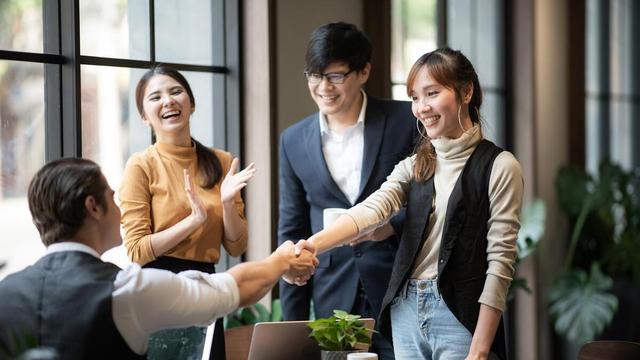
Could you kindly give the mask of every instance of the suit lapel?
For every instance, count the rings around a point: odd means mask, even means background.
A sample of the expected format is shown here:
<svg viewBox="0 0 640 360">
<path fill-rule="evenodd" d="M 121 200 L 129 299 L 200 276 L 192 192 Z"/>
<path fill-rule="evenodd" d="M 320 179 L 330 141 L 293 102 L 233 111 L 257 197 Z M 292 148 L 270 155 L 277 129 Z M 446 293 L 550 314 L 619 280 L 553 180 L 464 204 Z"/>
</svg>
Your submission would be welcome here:
<svg viewBox="0 0 640 360">
<path fill-rule="evenodd" d="M 370 98 L 369 97 L 366 112 L 364 131 L 364 140 L 363 159 L 358 199 L 362 194 L 368 182 L 377 159 L 383 137 L 386 120 L 386 116 L 378 106 L 374 98 Z"/>
<path fill-rule="evenodd" d="M 309 127 L 306 128 L 304 138 L 305 148 L 310 161 L 308 165 L 312 167 L 318 176 L 318 179 L 327 189 L 330 192 L 340 200 L 346 204 L 350 204 L 349 201 L 334 181 L 327 167 L 322 150 L 321 138 L 318 114 L 317 113 Z"/>
</svg>

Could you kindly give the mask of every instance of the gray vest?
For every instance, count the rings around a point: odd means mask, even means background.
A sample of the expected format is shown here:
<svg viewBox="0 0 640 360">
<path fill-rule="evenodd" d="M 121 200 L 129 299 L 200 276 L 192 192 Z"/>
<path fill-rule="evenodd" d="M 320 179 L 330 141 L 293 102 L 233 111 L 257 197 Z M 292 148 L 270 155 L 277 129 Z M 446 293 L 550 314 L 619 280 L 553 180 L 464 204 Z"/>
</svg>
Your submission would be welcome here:
<svg viewBox="0 0 640 360">
<path fill-rule="evenodd" d="M 113 282 L 120 269 L 115 265 L 103 262 L 91 255 L 75 251 L 51 253 L 24 270 L 9 276 L 0 283 L 0 354 L 0 358 L 6 355 L 13 357 L 24 351 L 28 343 L 35 341 L 37 345 L 55 348 L 61 359 L 133 359 L 142 358 L 130 349 L 115 326 L 112 315 L 112 302 Z"/>
<path fill-rule="evenodd" d="M 475 330 L 480 308 L 478 301 L 484 286 L 488 264 L 486 258 L 488 220 L 490 215 L 488 193 L 489 183 L 493 162 L 502 149 L 487 140 L 482 140 L 469 158 L 450 195 L 442 236 L 438 264 L 438 289 L 448 307 L 460 322 L 473 334 Z M 408 280 L 424 242 L 429 231 L 428 220 L 435 191 L 433 177 L 424 182 L 412 182 L 407 202 L 407 216 L 388 288 L 384 298 L 379 321 L 380 330 L 385 337 L 391 338 L 390 309 L 389 305 Z M 501 321 L 491 350 L 502 359 L 506 359 L 504 327 Z"/>
</svg>

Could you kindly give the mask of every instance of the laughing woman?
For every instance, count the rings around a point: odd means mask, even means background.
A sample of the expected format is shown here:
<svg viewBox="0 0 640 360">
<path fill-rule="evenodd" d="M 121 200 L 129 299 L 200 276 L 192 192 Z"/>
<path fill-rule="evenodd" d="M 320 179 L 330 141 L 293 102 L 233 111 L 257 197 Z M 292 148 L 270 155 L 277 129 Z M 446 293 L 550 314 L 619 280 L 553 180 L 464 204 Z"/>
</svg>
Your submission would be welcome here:
<svg viewBox="0 0 640 360">
<path fill-rule="evenodd" d="M 127 163 L 119 193 L 122 211 L 122 223 L 125 233 L 125 244 L 129 258 L 144 267 L 163 269 L 175 272 L 191 270 L 213 273 L 220 256 L 221 244 L 231 256 L 240 256 L 247 248 L 247 225 L 240 191 L 256 171 L 253 163 L 238 173 L 239 161 L 223 150 L 207 148 L 190 136 L 190 118 L 195 109 L 194 95 L 186 79 L 175 69 L 165 66 L 156 66 L 143 75 L 136 87 L 136 105 L 144 123 L 151 127 L 156 137 L 156 142 L 145 150 L 132 156 Z M 224 359 L 224 339 L 220 318 L 216 323 L 212 355 L 217 359 Z M 172 336 L 194 338 L 201 342 L 203 330 L 199 328 L 181 330 Z M 176 346 L 168 344 L 176 357 L 185 351 L 178 340 Z M 158 340 L 150 338 L 149 356 L 154 357 L 154 347 Z M 171 357 L 165 348 L 163 358 Z"/>
</svg>

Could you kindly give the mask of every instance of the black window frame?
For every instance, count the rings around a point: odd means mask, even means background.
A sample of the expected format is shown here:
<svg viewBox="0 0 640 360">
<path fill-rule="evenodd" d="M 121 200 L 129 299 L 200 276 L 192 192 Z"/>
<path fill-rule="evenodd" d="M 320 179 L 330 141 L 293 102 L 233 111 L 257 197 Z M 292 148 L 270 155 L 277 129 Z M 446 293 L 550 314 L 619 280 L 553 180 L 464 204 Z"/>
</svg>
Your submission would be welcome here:
<svg viewBox="0 0 640 360">
<path fill-rule="evenodd" d="M 131 59 L 82 55 L 80 47 L 80 33 L 79 0 L 44 0 L 42 4 L 43 8 L 43 53 L 8 50 L 0 50 L 0 61 L 14 61 L 43 64 L 45 80 L 45 162 L 64 157 L 82 157 L 81 77 L 80 65 L 90 65 L 142 69 L 147 69 L 159 63 L 169 65 L 181 71 L 186 71 L 226 75 L 219 79 L 214 78 L 214 102 L 213 147 L 223 148 L 241 157 L 241 130 L 240 121 L 241 115 L 240 92 L 241 79 L 240 74 L 240 0 L 214 0 L 213 29 L 222 30 L 222 34 L 214 30 L 213 53 L 223 54 L 223 66 L 160 62 L 156 60 L 155 37 L 155 0 L 148 0 L 149 12 L 149 39 L 150 49 L 149 60 L 135 60 Z"/>
<path fill-rule="evenodd" d="M 43 53 L 6 50 L 0 50 L 0 61 L 15 61 L 29 63 L 44 64 L 45 162 L 65 157 L 82 157 L 81 65 L 91 65 L 137 69 L 148 69 L 158 63 L 169 65 L 181 71 L 199 72 L 205 74 L 223 74 L 223 77 L 213 77 L 213 147 L 225 149 L 242 159 L 241 128 L 241 103 L 240 92 L 242 81 L 240 70 L 241 58 L 241 30 L 241 0 L 213 0 L 212 5 L 213 52 L 217 60 L 222 60 L 222 66 L 162 62 L 156 61 L 155 34 L 155 0 L 148 0 L 149 12 L 149 60 L 135 60 L 123 58 L 103 57 L 82 55 L 80 47 L 80 19 L 79 0 L 43 0 Z M 217 268 L 223 270 L 241 261 L 241 259 L 232 257 L 222 250 Z M 153 136 L 149 129 L 149 137 Z"/>
</svg>

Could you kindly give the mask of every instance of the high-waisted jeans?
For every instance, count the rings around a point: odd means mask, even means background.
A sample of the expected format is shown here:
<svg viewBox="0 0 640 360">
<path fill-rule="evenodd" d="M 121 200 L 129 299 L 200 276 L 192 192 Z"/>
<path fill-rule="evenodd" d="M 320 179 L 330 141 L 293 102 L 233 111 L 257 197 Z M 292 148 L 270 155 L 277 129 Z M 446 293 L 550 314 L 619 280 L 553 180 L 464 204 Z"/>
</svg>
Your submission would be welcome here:
<svg viewBox="0 0 640 360">
<path fill-rule="evenodd" d="M 459 359 L 464 360 L 467 355 L 471 344 L 472 334 L 460 323 L 449 309 L 438 292 L 436 280 L 412 280 L 408 281 L 400 293 L 391 303 L 391 316 L 394 350 L 396 360 L 412 359 L 455 360 Z"/>
</svg>

